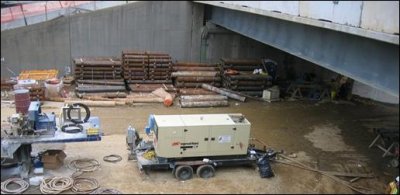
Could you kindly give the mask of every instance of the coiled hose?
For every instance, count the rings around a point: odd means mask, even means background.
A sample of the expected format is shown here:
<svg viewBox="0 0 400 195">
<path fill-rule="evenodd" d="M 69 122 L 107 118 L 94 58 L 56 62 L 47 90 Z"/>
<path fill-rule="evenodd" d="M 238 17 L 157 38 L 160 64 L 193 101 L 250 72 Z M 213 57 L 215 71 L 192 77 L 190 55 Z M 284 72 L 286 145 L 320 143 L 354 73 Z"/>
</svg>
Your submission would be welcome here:
<svg viewBox="0 0 400 195">
<path fill-rule="evenodd" d="M 42 181 L 40 185 L 40 191 L 44 194 L 58 194 L 64 191 L 68 190 L 73 186 L 74 180 L 73 178 L 69 177 L 55 177 L 51 178 L 46 178 L 43 180 Z"/>
<path fill-rule="evenodd" d="M 123 194 L 123 193 L 115 189 L 107 188 L 99 188 L 94 191 L 90 193 L 92 194 Z"/>
<path fill-rule="evenodd" d="M 100 187 L 98 182 L 96 179 L 92 178 L 75 178 L 72 187 L 72 191 L 76 193 L 86 193 L 84 194 L 90 193 Z"/>
<path fill-rule="evenodd" d="M 24 180 L 20 178 L 10 178 L 3 182 L 1 182 L 1 191 L 3 195 L 3 193 L 14 194 L 21 194 L 28 189 L 29 185 L 29 183 Z M 15 184 L 19 185 L 19 188 L 15 189 L 9 189 L 7 186 L 12 183 L 16 183 Z"/>
<path fill-rule="evenodd" d="M 96 170 L 100 167 L 100 163 L 96 160 L 94 159 L 82 158 L 84 159 L 79 159 L 71 161 L 68 165 L 69 168 L 76 171 L 87 172 L 91 172 Z"/>
<path fill-rule="evenodd" d="M 83 126 L 79 124 L 65 124 L 67 125 L 63 125 L 61 128 L 61 131 L 67 133 L 78 133 L 83 131 Z M 71 127 L 75 127 L 69 130 L 66 128 L 70 128 Z"/>
<path fill-rule="evenodd" d="M 80 103 L 75 103 L 71 105 L 70 105 L 67 111 L 67 115 L 68 119 L 69 120 L 74 123 L 77 124 L 84 123 L 88 121 L 90 117 L 90 110 L 88 106 L 84 104 Z M 71 111 L 74 107 L 78 107 L 76 106 L 83 107 L 85 109 L 86 113 L 86 115 L 83 121 L 74 119 L 72 119 L 71 115 Z"/>
</svg>

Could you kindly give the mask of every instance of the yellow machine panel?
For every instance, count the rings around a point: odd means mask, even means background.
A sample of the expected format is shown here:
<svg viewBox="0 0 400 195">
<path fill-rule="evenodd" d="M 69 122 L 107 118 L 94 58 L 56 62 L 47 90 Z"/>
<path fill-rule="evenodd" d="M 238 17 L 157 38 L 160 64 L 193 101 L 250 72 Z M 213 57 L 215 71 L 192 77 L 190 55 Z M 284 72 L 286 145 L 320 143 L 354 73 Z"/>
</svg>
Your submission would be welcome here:
<svg viewBox="0 0 400 195">
<path fill-rule="evenodd" d="M 251 124 L 242 114 L 194 114 L 192 115 L 154 115 L 155 123 L 153 130 L 155 134 L 154 139 L 154 145 L 157 156 L 167 158 L 197 157 L 235 155 L 246 155 L 249 140 Z"/>
</svg>

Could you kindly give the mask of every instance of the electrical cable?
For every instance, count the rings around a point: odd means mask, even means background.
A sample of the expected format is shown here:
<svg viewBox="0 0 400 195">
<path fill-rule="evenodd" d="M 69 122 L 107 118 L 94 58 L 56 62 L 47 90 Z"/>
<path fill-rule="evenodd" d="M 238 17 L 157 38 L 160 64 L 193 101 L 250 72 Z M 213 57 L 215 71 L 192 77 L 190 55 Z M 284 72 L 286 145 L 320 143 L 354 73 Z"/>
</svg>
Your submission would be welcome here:
<svg viewBox="0 0 400 195">
<path fill-rule="evenodd" d="M 75 103 L 70 106 L 69 107 L 67 111 L 67 115 L 68 119 L 69 120 L 74 123 L 76 124 L 83 123 L 87 122 L 89 120 L 90 116 L 90 110 L 88 106 L 84 104 L 80 103 Z M 78 107 L 76 106 L 83 107 L 85 109 L 86 113 L 86 115 L 83 121 L 81 120 L 72 119 L 71 116 L 71 111 L 74 107 Z"/>
<path fill-rule="evenodd" d="M 100 163 L 98 161 L 94 159 L 85 158 L 83 159 L 79 159 L 71 161 L 68 165 L 69 168 L 76 171 L 87 172 L 91 172 L 96 170 L 100 167 Z"/>
<path fill-rule="evenodd" d="M 67 133 L 79 133 L 83 131 L 83 126 L 79 124 L 65 124 L 67 125 L 63 125 L 61 128 L 61 131 Z M 68 130 L 66 129 L 70 127 L 76 127 L 71 130 Z"/>
<path fill-rule="evenodd" d="M 40 189 L 41 193 L 46 194 L 57 194 L 70 189 L 72 186 L 74 182 L 74 179 L 70 177 L 54 177 L 52 178 L 47 178 L 43 179 L 40 185 Z"/>
<path fill-rule="evenodd" d="M 111 162 L 113 163 L 118 162 L 122 160 L 122 157 L 118 155 L 114 154 L 109 155 L 105 156 L 104 155 L 103 160 L 107 162 Z"/>
<path fill-rule="evenodd" d="M 89 194 L 123 194 L 123 193 L 115 189 L 109 188 L 99 188 L 94 191 Z"/>
<path fill-rule="evenodd" d="M 3 182 L 1 182 L 1 191 L 3 195 L 3 193 L 16 194 L 21 194 L 28 189 L 29 185 L 29 183 L 24 180 L 20 178 L 10 178 Z M 19 188 L 15 189 L 9 189 L 8 186 L 9 184 L 13 184 L 12 183 L 19 185 Z"/>
<path fill-rule="evenodd" d="M 81 177 L 83 178 L 75 178 L 72 187 L 72 191 L 78 193 L 90 193 L 100 187 L 98 182 L 96 179 L 92 178 L 85 178 Z"/>
</svg>

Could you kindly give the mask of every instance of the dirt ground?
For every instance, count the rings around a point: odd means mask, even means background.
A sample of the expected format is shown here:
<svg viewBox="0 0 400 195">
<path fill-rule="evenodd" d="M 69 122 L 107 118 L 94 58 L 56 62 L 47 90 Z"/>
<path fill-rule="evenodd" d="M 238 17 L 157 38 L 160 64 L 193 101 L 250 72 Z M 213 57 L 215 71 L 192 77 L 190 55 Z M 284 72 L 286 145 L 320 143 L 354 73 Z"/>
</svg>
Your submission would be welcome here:
<svg viewBox="0 0 400 195">
<path fill-rule="evenodd" d="M 286 101 L 270 103 L 253 101 L 244 103 L 230 100 L 230 106 L 222 108 L 181 108 L 175 105 L 168 108 L 160 104 L 140 104 L 132 106 L 102 107 L 91 107 L 92 116 L 99 116 L 104 135 L 101 141 L 95 142 L 69 143 L 65 144 L 65 152 L 67 156 L 64 167 L 55 171 L 45 170 L 46 174 L 59 175 L 67 175 L 72 173 L 66 166 L 70 161 L 78 158 L 87 157 L 97 159 L 101 164 L 101 169 L 84 175 L 96 178 L 102 187 L 109 187 L 117 189 L 125 193 L 314 193 L 355 193 L 353 190 L 317 173 L 278 163 L 271 164 L 276 177 L 266 179 L 260 178 L 258 171 L 252 167 L 241 167 L 217 168 L 216 176 L 207 180 L 195 177 L 190 180 L 183 182 L 177 180 L 172 176 L 171 171 L 152 171 L 147 175 L 139 172 L 136 162 L 127 160 L 128 151 L 125 142 L 125 135 L 128 125 L 132 125 L 143 135 L 149 114 L 194 114 L 217 113 L 243 113 L 252 124 L 251 136 L 260 139 L 276 150 L 284 150 L 285 154 L 295 153 L 298 160 L 310 166 L 321 170 L 354 173 L 372 173 L 377 177 L 371 178 L 362 178 L 353 184 L 371 189 L 377 193 L 383 193 L 388 182 L 398 175 L 398 168 L 388 167 L 389 158 L 381 158 L 382 152 L 376 148 L 369 149 L 368 146 L 375 137 L 372 127 L 398 127 L 399 117 L 399 111 L 398 106 L 366 105 L 357 103 L 321 103 L 297 101 L 290 102 Z M 44 102 L 42 111 L 59 113 L 62 103 Z M 2 126 L 7 117 L 15 112 L 15 108 L 2 104 L 1 113 Z M 117 163 L 109 163 L 102 160 L 104 155 L 117 154 L 122 156 L 123 160 Z M 31 187 L 26 193 L 40 193 L 37 187 Z M 348 181 L 352 178 L 343 178 Z"/>
</svg>

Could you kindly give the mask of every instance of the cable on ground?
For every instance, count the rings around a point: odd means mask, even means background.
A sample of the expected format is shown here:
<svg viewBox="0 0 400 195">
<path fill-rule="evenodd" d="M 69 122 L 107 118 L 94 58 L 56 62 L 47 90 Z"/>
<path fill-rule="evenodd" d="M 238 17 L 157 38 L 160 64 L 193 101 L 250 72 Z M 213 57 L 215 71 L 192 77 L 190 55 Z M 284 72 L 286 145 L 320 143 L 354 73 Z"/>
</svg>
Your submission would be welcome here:
<svg viewBox="0 0 400 195">
<path fill-rule="evenodd" d="M 68 165 L 69 168 L 76 171 L 85 172 L 91 172 L 96 170 L 100 167 L 100 163 L 96 160 L 95 159 L 83 158 L 84 159 L 79 159 L 71 161 Z"/>
<path fill-rule="evenodd" d="M 55 177 L 51 178 L 46 178 L 42 181 L 40 185 L 40 189 L 41 193 L 46 194 L 58 194 L 64 191 L 69 190 L 72 186 L 74 182 L 74 179 L 70 177 Z"/>
<path fill-rule="evenodd" d="M 1 191 L 2 193 L 15 194 L 20 194 L 28 189 L 29 185 L 29 183 L 24 180 L 20 178 L 10 178 L 3 182 L 1 182 Z M 9 185 L 13 183 L 19 185 L 19 187 L 15 189 L 11 189 L 10 190 Z"/>
<path fill-rule="evenodd" d="M 114 162 L 112 163 L 118 162 L 122 160 L 122 157 L 118 155 L 114 154 L 109 155 L 105 156 L 103 158 L 104 161 L 109 162 Z"/>
<path fill-rule="evenodd" d="M 72 191 L 76 193 L 86 193 L 84 194 L 90 193 L 100 187 L 98 182 L 96 179 L 92 178 L 85 178 L 81 177 L 83 178 L 75 178 L 72 187 Z"/>
</svg>

